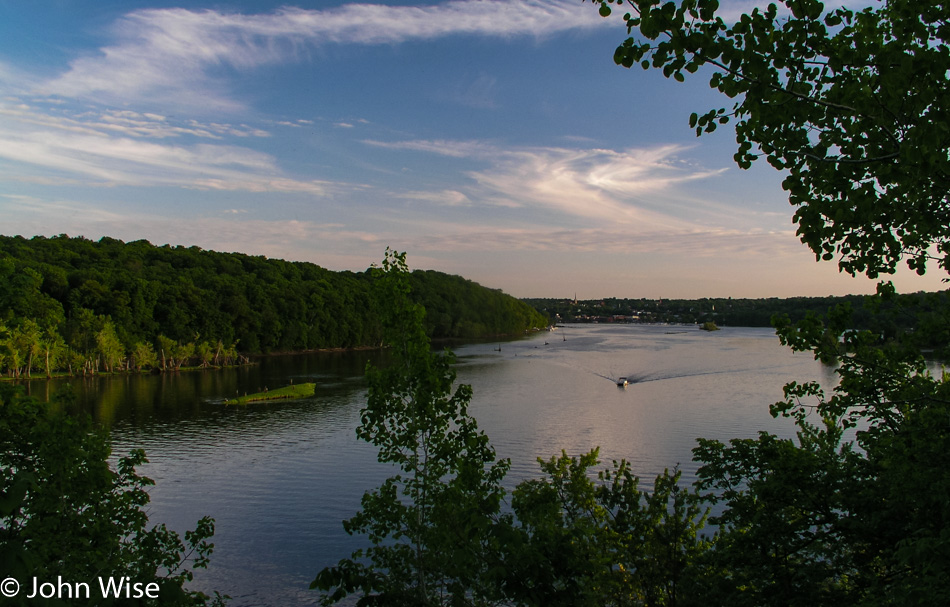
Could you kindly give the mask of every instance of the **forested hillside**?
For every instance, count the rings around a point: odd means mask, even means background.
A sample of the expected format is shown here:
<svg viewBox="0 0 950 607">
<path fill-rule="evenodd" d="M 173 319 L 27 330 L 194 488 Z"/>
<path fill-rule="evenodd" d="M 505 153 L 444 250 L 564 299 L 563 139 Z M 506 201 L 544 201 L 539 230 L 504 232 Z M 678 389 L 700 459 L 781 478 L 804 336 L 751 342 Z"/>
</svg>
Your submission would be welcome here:
<svg viewBox="0 0 950 607">
<path fill-rule="evenodd" d="M 333 272 L 311 263 L 285 261 L 234 253 L 218 253 L 194 247 L 155 246 L 143 240 L 127 243 L 106 237 L 97 242 L 78 237 L 31 238 L 0 236 L 0 372 L 17 375 L 35 370 L 81 372 L 138 367 L 176 368 L 186 361 L 204 365 L 225 363 L 239 354 L 380 345 L 380 329 L 369 289 L 370 273 Z M 413 274 L 413 292 L 427 310 L 427 327 L 432 337 L 475 337 L 519 333 L 548 321 L 531 307 L 511 297 L 456 276 L 422 270 Z"/>
</svg>

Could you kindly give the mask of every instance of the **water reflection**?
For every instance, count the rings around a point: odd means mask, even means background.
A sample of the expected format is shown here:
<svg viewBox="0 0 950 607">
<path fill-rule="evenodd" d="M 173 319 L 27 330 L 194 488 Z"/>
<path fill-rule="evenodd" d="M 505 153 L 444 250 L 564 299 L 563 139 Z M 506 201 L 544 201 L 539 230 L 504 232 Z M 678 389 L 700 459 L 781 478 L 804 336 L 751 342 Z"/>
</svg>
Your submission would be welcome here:
<svg viewBox="0 0 950 607">
<path fill-rule="evenodd" d="M 363 491 L 378 485 L 392 470 L 376 462 L 374 449 L 355 440 L 355 430 L 365 398 L 364 368 L 368 361 L 380 361 L 379 352 L 350 352 L 261 358 L 256 365 L 236 369 L 69 380 L 77 397 L 75 407 L 111 428 L 116 453 L 142 446 L 151 461 L 142 471 L 158 481 L 152 492 L 151 519 L 183 532 L 205 513 L 218 521 L 211 569 L 197 576 L 194 587 L 231 593 L 235 605 L 313 605 L 317 597 L 306 589 L 315 574 L 363 543 L 344 534 L 340 522 L 357 511 Z M 566 451 L 575 455 L 598 445 L 605 460 L 624 458 L 632 462 L 634 471 L 647 479 L 679 463 L 687 480 L 696 474 L 691 452 L 697 438 L 751 437 L 764 428 L 788 436 L 795 430 L 788 421 L 770 418 L 768 405 L 781 399 L 784 382 L 816 380 L 833 385 L 834 373 L 805 354 L 794 354 L 780 345 L 770 330 L 729 328 L 710 334 L 691 327 L 586 325 L 568 327 L 566 334 L 544 334 L 508 343 L 465 344 L 457 349 L 459 381 L 472 384 L 475 396 L 470 410 L 497 448 L 498 455 L 513 460 L 508 486 L 538 474 L 537 460 Z M 231 406 L 221 404 L 228 397 L 292 382 L 316 381 L 318 391 L 313 398 Z M 31 383 L 32 393 L 46 396 L 66 382 Z M 632 384 L 621 390 L 603 377 L 631 377 Z"/>
</svg>

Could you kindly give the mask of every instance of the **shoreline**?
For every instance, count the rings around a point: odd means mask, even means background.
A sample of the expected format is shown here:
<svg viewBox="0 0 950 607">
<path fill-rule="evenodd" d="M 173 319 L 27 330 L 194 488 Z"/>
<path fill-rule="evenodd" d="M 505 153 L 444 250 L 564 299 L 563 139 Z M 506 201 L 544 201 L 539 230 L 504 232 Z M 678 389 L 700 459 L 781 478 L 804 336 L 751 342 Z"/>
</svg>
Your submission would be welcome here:
<svg viewBox="0 0 950 607">
<path fill-rule="evenodd" d="M 0 376 L 0 381 L 15 383 L 44 380 L 79 379 L 89 379 L 99 377 L 111 377 L 141 375 L 159 375 L 199 371 L 212 371 L 239 368 L 259 364 L 253 360 L 249 362 L 235 365 L 201 366 L 184 366 L 179 369 L 169 369 L 165 370 L 153 368 L 137 370 L 106 371 L 82 374 L 83 373 L 54 372 L 48 377 L 43 374 L 38 374 L 31 376 L 12 377 L 7 375 Z"/>
<path fill-rule="evenodd" d="M 45 380 L 78 379 L 88 379 L 98 377 L 107 377 L 160 374 L 201 371 L 209 371 L 238 368 L 258 364 L 255 359 L 274 357 L 305 355 L 310 354 L 385 351 L 390 347 L 388 345 L 369 346 L 335 347 L 248 354 L 242 354 L 249 362 L 234 365 L 184 366 L 178 369 L 167 369 L 153 368 L 136 370 L 134 369 L 93 373 L 89 374 L 77 373 L 72 374 L 62 371 L 53 372 L 49 378 L 42 371 L 29 377 L 25 376 L 13 377 L 6 375 L 0 376 L 0 382 L 18 383 Z M 431 345 L 451 348 L 458 344 L 473 343 L 489 343 L 499 339 L 512 340 L 536 334 L 545 329 L 534 329 L 521 334 L 502 334 L 491 336 L 467 338 L 459 337 L 447 337 L 431 338 Z"/>
</svg>

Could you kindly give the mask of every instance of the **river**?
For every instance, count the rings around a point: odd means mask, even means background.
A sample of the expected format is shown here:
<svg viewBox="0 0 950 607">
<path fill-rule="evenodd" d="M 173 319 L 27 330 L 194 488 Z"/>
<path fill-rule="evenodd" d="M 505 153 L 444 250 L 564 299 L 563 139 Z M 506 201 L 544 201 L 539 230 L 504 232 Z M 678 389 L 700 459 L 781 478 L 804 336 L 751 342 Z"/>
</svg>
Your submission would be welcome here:
<svg viewBox="0 0 950 607">
<path fill-rule="evenodd" d="M 99 378 L 72 381 L 79 405 L 111 428 L 115 453 L 144 447 L 150 460 L 140 471 L 155 480 L 149 513 L 152 523 L 163 522 L 182 533 L 204 514 L 216 518 L 215 550 L 208 571 L 199 571 L 192 587 L 232 595 L 232 605 L 294 606 L 315 604 L 319 595 L 307 588 L 316 573 L 364 543 L 344 533 L 340 522 L 357 511 L 362 492 L 379 484 L 392 470 L 376 462 L 373 448 L 356 440 L 354 432 L 366 394 L 362 374 L 367 362 L 380 360 L 379 352 L 351 352 L 267 357 L 251 367 L 173 375 Z M 507 485 L 538 475 L 537 458 L 559 454 L 562 449 L 576 455 L 599 445 L 603 460 L 626 458 L 649 487 L 656 473 L 679 464 L 687 482 L 696 477 L 691 452 L 697 437 L 719 438 L 752 437 L 762 428 L 788 437 L 794 430 L 789 420 L 771 418 L 767 406 L 781 398 L 783 385 L 790 380 L 834 382 L 834 372 L 805 353 L 794 353 L 780 345 L 771 329 L 731 328 L 708 333 L 691 326 L 641 325 L 571 325 L 516 341 L 462 345 L 457 348 L 459 381 L 473 385 L 474 397 L 470 410 L 499 453 L 513 462 Z M 316 381 L 316 397 L 232 407 L 221 404 L 228 396 L 282 386 L 292 382 Z M 631 384 L 621 389 L 607 378 L 627 377 Z M 57 385 L 34 382 L 32 390 L 54 390 Z"/>
</svg>

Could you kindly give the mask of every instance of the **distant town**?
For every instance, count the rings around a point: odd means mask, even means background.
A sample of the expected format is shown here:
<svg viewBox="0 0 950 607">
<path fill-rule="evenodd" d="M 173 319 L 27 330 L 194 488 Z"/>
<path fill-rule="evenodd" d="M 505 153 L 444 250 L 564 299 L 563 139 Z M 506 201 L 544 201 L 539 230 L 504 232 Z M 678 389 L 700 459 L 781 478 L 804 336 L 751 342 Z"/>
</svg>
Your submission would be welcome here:
<svg viewBox="0 0 950 607">
<path fill-rule="evenodd" d="M 866 297 L 862 295 L 842 296 L 744 299 L 723 298 L 681 299 L 643 299 L 607 298 L 590 300 L 542 298 L 528 299 L 524 301 L 546 315 L 555 323 L 667 323 L 700 324 L 711 321 L 720 326 L 770 327 L 773 315 L 786 314 L 794 321 L 804 318 L 809 311 L 822 315 L 838 304 L 847 302 L 852 306 L 858 323 L 867 314 L 863 308 Z M 937 298 L 946 298 L 946 292 L 937 294 L 915 294 L 902 297 Z"/>
</svg>

